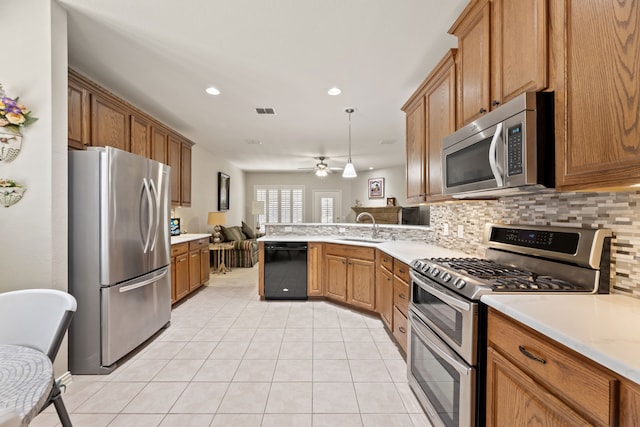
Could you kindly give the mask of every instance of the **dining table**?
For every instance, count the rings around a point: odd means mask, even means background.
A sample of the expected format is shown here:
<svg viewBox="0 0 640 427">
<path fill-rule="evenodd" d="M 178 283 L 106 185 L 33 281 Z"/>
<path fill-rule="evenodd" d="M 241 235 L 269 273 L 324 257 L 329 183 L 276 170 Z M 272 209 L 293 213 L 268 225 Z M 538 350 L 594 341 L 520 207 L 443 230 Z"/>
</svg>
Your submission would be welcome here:
<svg viewBox="0 0 640 427">
<path fill-rule="evenodd" d="M 14 410 L 20 422 L 19 426 L 27 426 L 40 411 L 48 400 L 53 386 L 53 368 L 52 363 L 48 356 L 40 351 L 32 348 L 16 345 L 0 344 L 0 410 L 5 412 Z"/>
</svg>

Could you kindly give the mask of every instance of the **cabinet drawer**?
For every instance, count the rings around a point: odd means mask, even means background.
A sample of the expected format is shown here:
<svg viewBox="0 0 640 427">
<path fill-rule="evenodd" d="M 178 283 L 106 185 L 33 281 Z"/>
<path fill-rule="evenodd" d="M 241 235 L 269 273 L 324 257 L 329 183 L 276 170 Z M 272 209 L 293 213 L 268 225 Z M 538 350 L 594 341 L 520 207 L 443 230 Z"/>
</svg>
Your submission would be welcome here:
<svg viewBox="0 0 640 427">
<path fill-rule="evenodd" d="M 379 266 L 382 266 L 386 268 L 389 272 L 393 272 L 394 258 L 391 256 L 383 252 L 378 250 L 377 252 L 376 250 L 376 261 Z"/>
<path fill-rule="evenodd" d="M 408 302 L 410 289 L 408 285 L 397 277 L 394 277 L 394 293 L 393 300 L 394 304 L 406 317 L 408 312 Z"/>
<path fill-rule="evenodd" d="M 580 413 L 586 414 L 604 425 L 611 425 L 615 420 L 615 405 L 612 400 L 617 394 L 618 382 L 615 377 L 602 369 L 586 358 L 551 341 L 512 319 L 507 318 L 490 309 L 488 324 L 488 339 L 490 344 L 510 359 L 526 373 L 552 391 Z"/>
<path fill-rule="evenodd" d="M 182 243 L 171 245 L 171 257 L 174 257 L 180 254 L 182 254 L 188 252 L 189 248 L 189 246 L 188 242 L 183 242 L 185 243 Z"/>
<path fill-rule="evenodd" d="M 366 247 L 360 246 L 346 245 L 336 244 L 325 244 L 325 253 L 328 255 L 343 256 L 341 257 L 375 261 L 375 248 Z"/>
<path fill-rule="evenodd" d="M 410 280 L 409 271 L 409 266 L 401 261 L 395 260 L 395 261 L 393 265 L 393 270 L 394 274 L 403 280 L 408 284 Z"/>
<path fill-rule="evenodd" d="M 393 335 L 402 349 L 406 352 L 407 348 L 407 317 L 400 312 L 396 307 L 394 307 L 393 318 Z"/>
<path fill-rule="evenodd" d="M 205 248 L 203 247 L 208 247 L 209 243 L 209 238 L 200 238 L 200 239 L 189 241 L 189 250 L 192 251 L 198 249 Z"/>
</svg>

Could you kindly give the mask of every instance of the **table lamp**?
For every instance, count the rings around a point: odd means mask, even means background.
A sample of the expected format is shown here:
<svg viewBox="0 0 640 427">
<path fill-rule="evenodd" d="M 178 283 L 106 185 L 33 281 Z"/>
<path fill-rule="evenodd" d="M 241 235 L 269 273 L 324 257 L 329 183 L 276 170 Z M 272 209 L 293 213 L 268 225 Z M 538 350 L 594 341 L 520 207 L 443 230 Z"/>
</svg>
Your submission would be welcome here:
<svg viewBox="0 0 640 427">
<path fill-rule="evenodd" d="M 221 243 L 221 236 L 220 232 L 221 230 L 220 226 L 226 224 L 225 214 L 221 212 L 209 212 L 208 215 L 208 221 L 207 221 L 209 225 L 213 225 L 213 233 L 214 243 Z"/>
<path fill-rule="evenodd" d="M 252 204 L 252 213 L 254 216 L 258 215 L 263 215 L 265 210 L 265 202 L 263 201 L 253 201 Z M 259 233 L 260 228 L 259 217 L 256 223 L 256 229 Z"/>
</svg>

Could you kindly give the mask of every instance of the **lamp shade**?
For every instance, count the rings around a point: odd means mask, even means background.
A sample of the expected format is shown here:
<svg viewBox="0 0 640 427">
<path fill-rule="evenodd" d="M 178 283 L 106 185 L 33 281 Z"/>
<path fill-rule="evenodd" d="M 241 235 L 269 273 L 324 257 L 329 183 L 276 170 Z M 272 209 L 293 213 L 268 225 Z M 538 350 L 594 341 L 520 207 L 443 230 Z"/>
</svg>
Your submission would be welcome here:
<svg viewBox="0 0 640 427">
<path fill-rule="evenodd" d="M 207 223 L 210 225 L 222 225 L 226 224 L 226 221 L 225 214 L 221 212 L 209 212 L 208 215 L 208 219 Z"/>
<path fill-rule="evenodd" d="M 342 177 L 347 178 L 353 178 L 357 176 L 353 163 L 349 162 L 350 163 L 347 163 L 343 171 Z"/>
<path fill-rule="evenodd" d="M 265 208 L 265 202 L 263 201 L 253 201 L 252 204 L 252 215 L 260 215 L 264 214 Z"/>
</svg>

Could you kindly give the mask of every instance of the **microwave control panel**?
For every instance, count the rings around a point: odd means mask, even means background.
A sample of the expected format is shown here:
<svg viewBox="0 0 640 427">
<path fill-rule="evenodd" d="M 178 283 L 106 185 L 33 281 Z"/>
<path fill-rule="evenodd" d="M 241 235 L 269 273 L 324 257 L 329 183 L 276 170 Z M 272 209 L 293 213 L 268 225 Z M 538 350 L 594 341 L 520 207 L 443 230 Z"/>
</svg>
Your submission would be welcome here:
<svg viewBox="0 0 640 427">
<path fill-rule="evenodd" d="M 522 123 L 507 128 L 507 157 L 508 155 L 507 164 L 508 176 L 518 175 L 523 173 L 523 153 L 522 134 L 523 136 L 522 127 Z"/>
</svg>

